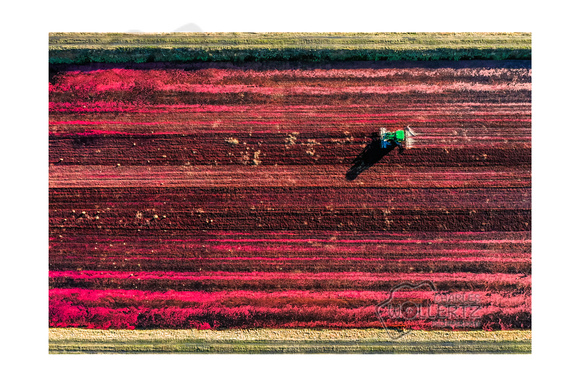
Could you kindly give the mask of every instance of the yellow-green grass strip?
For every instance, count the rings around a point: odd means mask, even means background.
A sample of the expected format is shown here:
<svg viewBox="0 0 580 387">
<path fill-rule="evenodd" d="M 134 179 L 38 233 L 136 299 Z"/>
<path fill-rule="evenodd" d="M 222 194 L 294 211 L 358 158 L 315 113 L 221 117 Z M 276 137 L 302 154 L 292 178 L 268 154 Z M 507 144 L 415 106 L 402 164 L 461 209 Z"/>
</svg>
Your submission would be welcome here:
<svg viewBox="0 0 580 387">
<path fill-rule="evenodd" d="M 382 329 L 348 329 L 344 330 L 284 329 L 190 330 L 105 330 L 66 328 L 49 328 L 49 353 L 56 353 L 531 353 L 531 330 L 499 331 L 411 331 L 399 338 L 393 339 L 388 332 Z"/>
<path fill-rule="evenodd" d="M 109 62 L 118 63 L 122 62 L 197 61 L 234 61 L 301 60 L 311 61 L 372 60 L 447 60 L 470 59 L 531 59 L 531 33 L 516 33 L 137 33 L 49 33 L 49 59 L 51 64 L 70 63 Z"/>
</svg>

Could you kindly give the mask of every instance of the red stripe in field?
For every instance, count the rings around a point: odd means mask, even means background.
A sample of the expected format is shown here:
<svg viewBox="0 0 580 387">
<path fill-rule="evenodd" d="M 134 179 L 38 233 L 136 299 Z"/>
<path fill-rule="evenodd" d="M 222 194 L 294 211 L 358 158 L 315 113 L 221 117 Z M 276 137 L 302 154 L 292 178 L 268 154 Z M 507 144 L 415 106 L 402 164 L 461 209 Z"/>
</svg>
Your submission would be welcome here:
<svg viewBox="0 0 580 387">
<path fill-rule="evenodd" d="M 332 241 L 332 243 L 338 243 L 357 244 L 355 243 L 366 244 L 370 243 L 373 244 L 381 243 L 394 244 L 435 244 L 482 243 L 515 243 L 519 244 L 524 243 L 530 243 L 530 241 L 517 239 L 511 240 L 445 240 L 407 239 L 355 239 L 351 240 L 343 239 L 337 239 Z M 209 242 L 234 243 L 242 242 L 245 243 L 296 243 L 300 244 L 309 243 L 326 243 L 330 241 L 323 239 L 297 239 L 299 238 L 287 239 L 278 238 L 274 239 L 208 239 L 204 241 Z"/>
<path fill-rule="evenodd" d="M 444 69 L 412 71 L 402 71 L 407 76 L 401 77 L 401 71 L 371 70 L 338 71 L 334 70 L 303 71 L 299 70 L 273 71 L 223 70 L 219 77 L 212 73 L 209 77 L 202 71 L 162 70 L 132 70 L 116 69 L 81 72 L 70 72 L 61 76 L 54 85 L 50 83 L 49 88 L 51 93 L 82 91 L 104 92 L 142 90 L 175 91 L 194 93 L 259 93 L 268 95 L 281 92 L 295 94 L 327 95 L 338 92 L 343 93 L 402 93 L 409 92 L 438 93 L 451 90 L 464 91 L 490 91 L 521 90 L 530 91 L 529 70 L 522 70 L 521 73 L 528 78 L 520 82 L 515 78 L 508 82 L 499 82 L 505 71 L 495 69 L 487 73 L 481 71 L 477 73 L 472 70 L 463 73 L 470 78 L 462 78 L 456 69 L 448 71 Z M 409 83 L 409 76 L 418 75 L 424 77 L 431 73 L 430 81 L 425 82 L 423 78 L 419 81 Z M 372 82 L 363 86 L 355 86 L 362 81 Z M 280 77 L 277 82 L 270 82 L 272 76 Z M 310 82 L 308 75 L 317 74 Z M 489 81 L 498 76 L 497 81 Z M 330 83 L 334 87 L 324 87 Z M 378 79 L 385 76 L 385 80 Z"/>
<path fill-rule="evenodd" d="M 183 303 L 167 306 L 168 298 L 154 300 L 155 294 L 143 295 L 147 299 L 136 307 L 132 303 L 138 295 L 134 292 L 122 294 L 112 292 L 107 295 L 102 294 L 105 304 L 113 302 L 121 305 L 117 307 L 98 306 L 98 295 L 92 294 L 85 297 L 79 292 L 70 294 L 70 298 L 62 293 L 58 294 L 53 292 L 51 296 L 50 318 L 52 326 L 76 326 L 98 328 L 199 328 L 203 326 L 207 328 L 294 327 L 316 326 L 321 327 L 361 328 L 380 327 L 376 317 L 376 305 L 347 308 L 336 305 L 301 305 L 298 309 L 293 303 L 291 292 L 286 294 L 287 299 L 274 306 L 243 305 L 239 306 L 227 306 L 203 302 L 199 304 L 190 301 L 189 306 Z M 503 319 L 503 329 L 517 328 L 528 323 L 524 320 L 529 319 L 530 305 L 525 303 L 518 305 L 513 303 L 503 304 L 497 298 L 488 305 L 483 300 L 477 308 L 473 308 L 482 324 Z M 428 328 L 437 322 L 425 314 L 411 321 L 402 321 L 409 327 Z M 400 300 L 435 300 L 435 295 L 417 292 L 402 295 Z M 455 294 L 463 300 L 476 300 L 477 293 Z M 227 304 L 238 297 L 244 298 L 243 293 L 229 293 L 229 300 L 221 300 Z M 295 300 L 308 300 L 310 295 L 302 293 L 293 293 Z M 188 299 L 199 301 L 208 300 L 207 295 L 200 294 Z M 401 320 L 387 319 L 386 324 L 391 325 L 401 324 Z M 259 294 L 257 299 L 267 303 L 268 295 Z M 123 302 L 123 296 L 127 297 L 128 304 Z M 329 298 L 320 301 L 335 300 Z M 518 318 L 524 318 L 518 323 Z"/>
<path fill-rule="evenodd" d="M 198 281 L 207 280 L 229 280 L 252 281 L 284 279 L 292 281 L 309 280 L 346 280 L 370 282 L 387 280 L 408 281 L 423 281 L 427 280 L 438 281 L 489 282 L 530 284 L 530 277 L 519 274 L 511 274 L 499 273 L 491 274 L 469 273 L 383 273 L 379 274 L 359 272 L 335 273 L 331 272 L 321 273 L 283 273 L 261 272 L 246 273 L 210 272 L 195 273 L 191 272 L 157 272 L 153 271 L 143 272 L 90 271 L 66 271 L 58 272 L 50 271 L 49 278 L 90 279 L 106 278 L 123 279 L 138 279 L 142 280 L 155 279 L 186 280 Z"/>
<path fill-rule="evenodd" d="M 531 242 L 529 232 L 505 232 L 499 231 L 479 232 L 475 231 L 419 232 L 411 234 L 403 232 L 381 231 L 375 231 L 366 232 L 364 236 L 360 236 L 358 232 L 353 232 L 345 231 L 341 232 L 341 238 L 348 238 L 352 240 L 367 240 L 367 236 L 375 236 L 376 239 L 393 240 L 409 240 L 410 237 L 422 237 L 424 241 L 435 241 L 442 244 L 448 243 L 453 245 L 460 241 L 478 241 L 482 242 L 491 238 L 498 240 L 513 240 Z M 204 232 L 194 236 L 183 236 L 178 238 L 170 237 L 164 237 L 162 241 L 173 242 L 201 242 L 205 241 L 210 237 L 214 238 L 219 237 L 240 237 L 235 241 L 243 241 L 248 239 L 248 236 L 255 237 L 259 235 L 263 237 L 260 239 L 275 240 L 293 237 L 299 238 L 303 235 L 301 232 L 286 230 L 266 230 L 254 231 L 213 230 Z M 315 239 L 327 242 L 333 242 L 339 239 L 334 231 L 317 230 L 312 232 L 320 237 L 311 239 Z M 116 236 L 109 236 L 107 241 L 116 242 L 122 242 L 126 239 Z M 154 237 L 140 236 L 140 241 L 159 241 L 158 237 Z"/>
<path fill-rule="evenodd" d="M 144 126 L 163 125 L 168 125 L 179 124 L 179 122 L 137 122 L 115 121 L 50 121 L 48 125 L 140 125 Z M 210 124 L 214 122 L 209 121 L 207 122 L 189 122 L 189 124 Z M 108 133 L 104 131 L 100 133 Z"/>
<path fill-rule="evenodd" d="M 526 254 L 494 254 L 491 256 L 462 256 L 454 251 L 452 251 L 453 256 L 432 256 L 435 254 L 430 254 L 420 253 L 421 257 L 419 258 L 400 255 L 395 258 L 379 257 L 358 257 L 354 256 L 344 257 L 321 257 L 317 256 L 309 257 L 300 256 L 296 257 L 288 256 L 269 257 L 255 256 L 249 256 L 205 257 L 202 258 L 194 257 L 185 258 L 181 257 L 177 258 L 157 256 L 153 257 L 149 256 L 132 256 L 128 258 L 121 256 L 108 256 L 106 260 L 165 260 L 198 261 L 202 262 L 209 261 L 256 261 L 279 262 L 306 261 L 359 262 L 378 262 L 382 263 L 397 262 L 498 262 L 530 262 L 531 257 L 522 257 Z M 59 257 L 55 260 L 75 259 L 77 257 Z M 79 259 L 101 259 L 93 257 L 83 257 Z"/>
<path fill-rule="evenodd" d="M 303 94 L 308 95 L 331 95 L 339 93 L 366 94 L 390 94 L 413 93 L 442 93 L 452 91 L 531 91 L 531 84 L 492 85 L 461 83 L 448 85 L 419 85 L 397 86 L 331 87 L 326 88 L 320 87 L 291 87 L 287 86 L 273 87 L 260 87 L 241 85 L 231 85 L 223 86 L 195 84 L 181 85 L 151 85 L 152 90 L 168 92 L 197 93 L 205 93 L 216 94 L 251 93 L 267 95 L 273 95 L 281 93 L 289 95 Z M 134 89 L 135 85 L 125 85 L 113 84 L 108 86 L 98 85 L 92 87 L 88 86 L 86 90 L 91 92 L 100 93 L 130 91 Z M 63 84 L 61 91 L 69 91 Z M 55 89 L 54 94 L 59 93 Z"/>
<path fill-rule="evenodd" d="M 316 83 L 325 82 L 327 77 L 330 81 L 350 81 L 354 82 L 367 81 L 377 82 L 377 78 L 384 78 L 402 82 L 415 81 L 412 83 L 423 84 L 425 79 L 466 80 L 479 80 L 490 83 L 507 83 L 506 80 L 520 79 L 529 83 L 531 75 L 531 69 L 503 68 L 442 68 L 434 69 L 424 68 L 406 69 L 402 68 L 382 69 L 330 69 L 256 70 L 249 68 L 252 64 L 245 64 L 246 68 L 232 69 L 203 69 L 192 71 L 176 69 L 165 70 L 157 69 L 119 69 L 84 71 L 69 71 L 59 77 L 56 84 L 81 84 L 91 82 L 101 85 L 112 85 L 120 87 L 127 85 L 134 84 L 136 80 L 150 81 L 159 84 L 187 84 L 203 82 L 210 85 L 215 84 L 230 83 L 234 80 L 251 84 L 259 84 L 263 81 L 269 81 L 274 77 L 278 83 L 290 79 Z"/>
<path fill-rule="evenodd" d="M 503 104 L 490 108 L 488 104 L 481 103 L 455 104 L 453 113 L 445 109 L 445 105 L 439 106 L 435 104 L 424 106 L 411 103 L 394 109 L 385 110 L 383 105 L 287 105 L 282 108 L 274 105 L 257 105 L 250 107 L 246 105 L 240 105 L 156 104 L 96 101 L 85 101 L 81 102 L 49 102 L 49 112 L 53 115 L 57 113 L 78 113 L 84 115 L 96 113 L 124 113 L 130 116 L 138 117 L 142 114 L 153 114 L 161 116 L 167 114 L 174 116 L 178 114 L 186 114 L 190 117 L 194 113 L 198 115 L 218 117 L 221 119 L 230 117 L 235 118 L 242 112 L 244 117 L 262 117 L 265 113 L 269 117 L 287 117 L 289 122 L 292 122 L 291 118 L 300 117 L 310 117 L 314 114 L 321 118 L 399 117 L 416 119 L 416 115 L 427 114 L 431 117 L 457 117 L 458 113 L 470 116 L 503 116 L 508 120 L 515 114 L 527 116 L 531 116 L 530 103 L 521 103 Z M 434 122 L 430 118 L 428 122 Z M 360 111 L 364 109 L 364 114 Z"/>
<path fill-rule="evenodd" d="M 309 304 L 315 302 L 322 306 L 324 302 L 330 305 L 337 305 L 344 308 L 350 308 L 357 305 L 354 301 L 359 301 L 359 304 L 374 305 L 387 300 L 391 295 L 395 299 L 417 299 L 433 301 L 443 298 L 460 302 L 476 302 L 481 306 L 510 307 L 531 306 L 529 295 L 523 294 L 514 294 L 510 292 L 489 292 L 481 291 L 447 292 L 443 294 L 430 291 L 420 291 L 410 290 L 400 291 L 392 295 L 387 291 L 382 292 L 366 291 L 304 291 L 296 290 L 271 292 L 249 291 L 235 291 L 201 292 L 194 291 L 182 292 L 178 291 L 154 292 L 135 290 L 112 289 L 106 290 L 91 290 L 79 288 L 71 289 L 50 289 L 49 293 L 51 300 L 64 300 L 89 306 L 118 307 L 130 305 L 138 307 L 144 303 L 150 306 L 169 302 L 177 307 L 177 300 L 182 307 L 200 305 L 221 305 L 225 303 L 231 306 L 238 302 L 239 306 L 264 304 L 282 306 Z"/>
</svg>

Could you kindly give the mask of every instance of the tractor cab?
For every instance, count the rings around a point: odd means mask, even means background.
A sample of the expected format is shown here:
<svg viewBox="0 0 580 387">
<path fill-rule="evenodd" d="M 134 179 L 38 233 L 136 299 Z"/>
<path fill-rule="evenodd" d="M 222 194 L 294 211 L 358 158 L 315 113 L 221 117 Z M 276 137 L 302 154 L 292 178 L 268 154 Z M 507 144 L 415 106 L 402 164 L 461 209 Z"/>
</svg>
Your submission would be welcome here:
<svg viewBox="0 0 580 387">
<path fill-rule="evenodd" d="M 387 131 L 386 128 L 380 128 L 380 136 L 381 148 L 387 148 L 392 146 L 396 146 L 402 149 L 408 147 L 409 144 L 407 144 L 408 136 L 412 136 L 416 135 L 409 129 L 411 128 L 407 126 L 404 130 L 397 130 L 393 132 Z"/>
</svg>

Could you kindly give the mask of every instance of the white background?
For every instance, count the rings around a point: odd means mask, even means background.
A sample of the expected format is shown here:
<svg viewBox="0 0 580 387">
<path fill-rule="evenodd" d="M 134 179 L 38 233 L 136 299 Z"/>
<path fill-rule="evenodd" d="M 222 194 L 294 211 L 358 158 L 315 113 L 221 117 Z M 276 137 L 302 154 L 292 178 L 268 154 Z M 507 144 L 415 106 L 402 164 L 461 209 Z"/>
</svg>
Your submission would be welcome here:
<svg viewBox="0 0 580 387">
<path fill-rule="evenodd" d="M 570 2 L 550 1 L 545 8 L 528 1 L 351 1 L 187 1 L 106 1 L 83 2 L 77 1 L 13 2 L 4 5 L 1 18 L 2 38 L 2 119 L 1 123 L 2 209 L 0 213 L 3 304 L 0 313 L 5 385 L 94 386 L 159 386 L 176 384 L 195 385 L 346 385 L 359 386 L 372 384 L 412 386 L 467 385 L 571 385 L 577 382 L 576 372 L 578 337 L 578 247 L 578 147 L 578 59 L 576 19 Z M 282 32 L 286 31 L 323 32 L 479 32 L 533 32 L 533 355 L 276 355 L 48 355 L 47 321 L 48 299 L 48 104 L 48 32 L 171 32 L 190 24 L 203 32 Z"/>
</svg>

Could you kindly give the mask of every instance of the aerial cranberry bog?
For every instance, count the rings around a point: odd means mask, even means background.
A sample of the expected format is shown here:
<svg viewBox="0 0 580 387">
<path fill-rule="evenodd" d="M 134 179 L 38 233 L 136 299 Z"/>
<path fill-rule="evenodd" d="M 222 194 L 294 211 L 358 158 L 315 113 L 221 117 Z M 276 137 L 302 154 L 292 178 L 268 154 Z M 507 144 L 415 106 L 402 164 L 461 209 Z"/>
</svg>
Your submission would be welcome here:
<svg viewBox="0 0 580 387">
<path fill-rule="evenodd" d="M 52 353 L 91 352 L 237 352 L 418 353 L 531 352 L 531 34 L 191 34 L 50 34 L 49 127 L 49 348 Z M 378 147 L 379 128 L 395 131 L 408 126 L 416 133 L 403 152 Z"/>
</svg>

